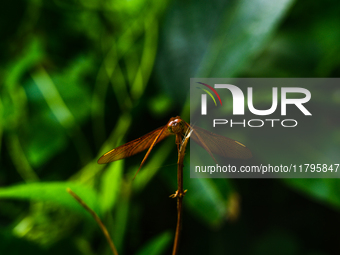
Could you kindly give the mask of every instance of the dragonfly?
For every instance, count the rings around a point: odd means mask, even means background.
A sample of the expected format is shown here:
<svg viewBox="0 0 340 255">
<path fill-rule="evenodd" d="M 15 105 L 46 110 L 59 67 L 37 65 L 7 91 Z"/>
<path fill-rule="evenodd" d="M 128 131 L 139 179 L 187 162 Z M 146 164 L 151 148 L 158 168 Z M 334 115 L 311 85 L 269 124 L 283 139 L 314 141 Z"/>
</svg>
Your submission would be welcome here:
<svg viewBox="0 0 340 255">
<path fill-rule="evenodd" d="M 136 176 L 146 160 L 154 146 L 165 138 L 171 135 L 176 135 L 176 142 L 178 151 L 182 139 L 189 130 L 193 130 L 191 137 L 196 143 L 205 149 L 216 162 L 213 154 L 228 158 L 241 159 L 250 159 L 252 155 L 251 151 L 243 144 L 235 140 L 211 132 L 199 127 L 190 125 L 179 116 L 175 117 L 172 117 L 165 126 L 160 127 L 148 133 L 141 137 L 120 146 L 106 153 L 99 158 L 98 163 L 100 164 L 104 164 L 129 157 L 148 149 L 146 154 L 143 159 L 135 176 Z"/>
</svg>

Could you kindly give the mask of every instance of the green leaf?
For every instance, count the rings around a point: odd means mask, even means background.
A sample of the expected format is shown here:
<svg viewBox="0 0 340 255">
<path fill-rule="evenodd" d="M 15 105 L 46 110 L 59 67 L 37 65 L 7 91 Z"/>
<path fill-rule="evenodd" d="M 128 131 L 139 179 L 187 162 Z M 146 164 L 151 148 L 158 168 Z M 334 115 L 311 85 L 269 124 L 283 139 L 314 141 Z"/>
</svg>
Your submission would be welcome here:
<svg viewBox="0 0 340 255">
<path fill-rule="evenodd" d="M 172 236 L 170 232 L 165 232 L 154 238 L 145 245 L 137 254 L 138 255 L 156 255 L 163 254 L 166 249 L 169 245 L 172 239 Z"/>
<path fill-rule="evenodd" d="M 5 199 L 12 199 L 27 200 L 47 202 L 51 202 L 61 206 L 66 207 L 76 212 L 81 213 L 88 216 L 88 212 L 65 190 L 69 188 L 74 192 L 92 209 L 98 214 L 100 213 L 99 206 L 99 200 L 97 195 L 94 191 L 87 187 L 76 183 L 68 182 L 43 182 L 41 183 L 34 183 L 22 184 L 8 187 L 0 189 L 0 198 Z"/>
<path fill-rule="evenodd" d="M 292 3 L 292 0 L 281 0 L 277 1 L 265 0 L 251 0 L 231 1 L 215 0 L 208 3 L 203 1 L 177 1 L 173 4 L 173 8 L 169 10 L 162 29 L 164 32 L 161 36 L 161 43 L 158 58 L 155 66 L 161 83 L 168 94 L 179 100 L 184 100 L 187 94 L 187 90 L 190 77 L 233 77 L 251 60 L 262 50 Z"/>
<path fill-rule="evenodd" d="M 101 179 L 101 208 L 103 212 L 105 212 L 113 207 L 115 204 L 121 188 L 121 184 L 124 164 L 123 160 L 119 161 L 116 161 L 111 163 L 106 171 L 103 175 Z"/>
<path fill-rule="evenodd" d="M 340 179 L 284 179 L 283 181 L 290 186 L 304 193 L 315 200 L 326 203 L 338 209 L 340 208 Z"/>
<path fill-rule="evenodd" d="M 218 226 L 226 218 L 227 214 L 227 201 L 223 199 L 222 195 L 215 184 L 212 179 L 194 178 L 196 179 L 189 179 L 187 187 L 188 191 L 187 195 L 185 197 L 185 203 L 190 210 L 192 214 L 199 216 L 200 219 L 206 223 L 212 226 Z"/>
<path fill-rule="evenodd" d="M 91 157 L 90 149 L 85 136 L 82 132 L 79 123 L 83 122 L 90 114 L 90 92 L 82 83 L 89 71 L 89 67 L 93 61 L 91 57 L 78 57 L 72 65 L 61 74 L 52 72 L 48 73 L 45 69 L 41 68 L 31 74 L 32 79 L 27 79 L 24 85 L 27 97 L 34 110 L 27 126 L 26 126 L 29 137 L 24 150 L 27 151 L 27 156 L 31 164 L 35 166 L 39 166 L 44 163 L 64 147 L 69 135 L 75 144 L 81 159 L 85 162 Z M 50 146 L 46 146 L 46 140 L 48 140 Z M 35 132 L 38 128 L 41 132 Z"/>
<path fill-rule="evenodd" d="M 37 39 L 35 38 L 29 42 L 24 50 L 22 55 L 8 67 L 9 72 L 7 74 L 5 82 L 7 87 L 12 87 L 19 82 L 19 81 L 26 72 L 35 65 L 42 59 L 44 55 L 41 42 Z"/>
</svg>

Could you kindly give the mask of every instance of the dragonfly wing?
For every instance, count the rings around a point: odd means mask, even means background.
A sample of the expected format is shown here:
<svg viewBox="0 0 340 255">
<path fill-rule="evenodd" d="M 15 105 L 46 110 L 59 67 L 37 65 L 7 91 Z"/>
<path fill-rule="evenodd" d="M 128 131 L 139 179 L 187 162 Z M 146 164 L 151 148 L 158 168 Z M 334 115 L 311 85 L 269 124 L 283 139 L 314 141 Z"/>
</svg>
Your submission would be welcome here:
<svg viewBox="0 0 340 255">
<path fill-rule="evenodd" d="M 219 155 L 223 157 L 239 159 L 251 159 L 252 155 L 251 151 L 245 146 L 239 142 L 229 138 L 213 133 L 201 128 L 197 127 L 192 127 L 194 131 L 190 137 L 199 145 L 205 149 L 210 153 L 210 152 L 214 154 Z"/>
<path fill-rule="evenodd" d="M 129 142 L 114 149 L 104 154 L 98 161 L 99 164 L 103 164 L 129 157 L 145 150 L 149 148 L 153 143 L 156 138 L 159 134 L 161 132 L 162 132 L 158 139 L 156 143 L 160 142 L 160 141 L 171 134 L 168 130 L 166 126 L 163 126 L 139 138 Z"/>
</svg>

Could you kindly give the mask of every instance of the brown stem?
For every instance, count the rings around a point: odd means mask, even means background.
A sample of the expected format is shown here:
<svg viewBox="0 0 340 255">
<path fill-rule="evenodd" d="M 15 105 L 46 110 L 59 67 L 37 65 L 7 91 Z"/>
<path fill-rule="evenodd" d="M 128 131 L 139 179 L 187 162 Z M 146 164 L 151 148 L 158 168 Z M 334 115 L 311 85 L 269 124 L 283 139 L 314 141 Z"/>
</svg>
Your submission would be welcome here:
<svg viewBox="0 0 340 255">
<path fill-rule="evenodd" d="M 118 255 L 118 253 L 114 244 L 112 241 L 112 240 L 107 229 L 99 217 L 83 200 L 69 188 L 67 188 L 67 192 L 86 210 L 89 212 L 98 224 L 102 231 L 114 255 Z"/>
<path fill-rule="evenodd" d="M 178 253 L 179 243 L 182 224 L 182 206 L 183 198 L 185 194 L 186 191 L 183 190 L 183 163 L 185 152 L 185 150 L 191 134 L 191 132 L 185 136 L 185 137 L 181 146 L 178 153 L 178 159 L 177 166 L 178 164 L 177 172 L 177 176 L 178 188 L 175 194 L 170 197 L 177 197 L 177 221 L 175 237 L 174 242 L 172 255 L 177 255 Z M 180 135 L 177 135 L 176 140 L 180 140 Z"/>
</svg>

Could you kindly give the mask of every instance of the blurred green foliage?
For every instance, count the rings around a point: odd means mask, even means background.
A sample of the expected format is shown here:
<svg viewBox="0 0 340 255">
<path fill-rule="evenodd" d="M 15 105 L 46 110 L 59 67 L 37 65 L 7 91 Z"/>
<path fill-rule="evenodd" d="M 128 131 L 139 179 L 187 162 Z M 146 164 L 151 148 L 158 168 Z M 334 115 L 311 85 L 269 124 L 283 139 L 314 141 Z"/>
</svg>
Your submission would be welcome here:
<svg viewBox="0 0 340 255">
<path fill-rule="evenodd" d="M 143 155 L 105 165 L 97 165 L 97 160 L 101 154 L 125 142 L 136 138 L 166 123 L 170 117 L 178 115 L 189 121 L 189 77 L 340 77 L 340 3 L 334 0 L 318 1 L 267 0 L 197 1 L 114 1 L 16 0 L 0 2 L 0 250 L 0 254 L 110 254 L 109 247 L 95 222 L 65 191 L 69 186 L 90 205 L 103 219 L 120 254 L 170 254 L 176 220 L 176 201 L 166 198 L 176 190 L 176 152 L 174 139 L 169 138 L 157 146 L 136 179 L 132 180 Z M 184 200 L 184 223 L 180 254 L 335 254 L 338 238 L 337 229 L 340 201 L 340 182 L 336 179 L 252 180 L 190 179 L 186 170 L 184 186 L 189 190 Z M 323 124 L 311 126 L 311 138 L 340 145 L 339 119 L 324 119 L 332 126 L 332 132 L 323 133 Z M 325 94 L 321 93 L 313 98 L 334 116 L 339 116 L 340 92 L 335 90 Z M 259 138 L 246 131 L 250 147 L 262 143 Z M 268 150 L 260 159 L 277 157 L 277 152 Z M 328 148 L 332 157 L 337 158 L 338 148 Z M 265 106 L 269 98 L 258 97 Z M 321 157 L 316 150 L 314 156 Z"/>
</svg>

